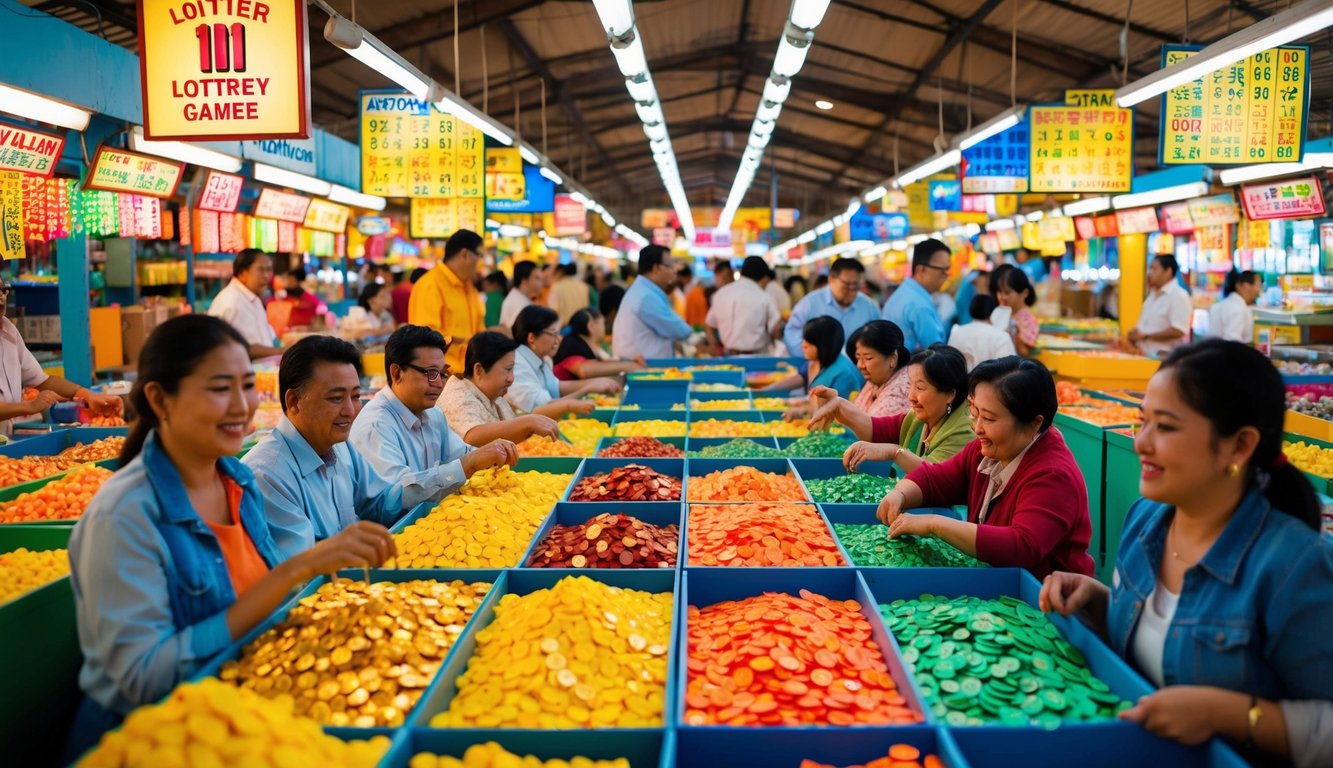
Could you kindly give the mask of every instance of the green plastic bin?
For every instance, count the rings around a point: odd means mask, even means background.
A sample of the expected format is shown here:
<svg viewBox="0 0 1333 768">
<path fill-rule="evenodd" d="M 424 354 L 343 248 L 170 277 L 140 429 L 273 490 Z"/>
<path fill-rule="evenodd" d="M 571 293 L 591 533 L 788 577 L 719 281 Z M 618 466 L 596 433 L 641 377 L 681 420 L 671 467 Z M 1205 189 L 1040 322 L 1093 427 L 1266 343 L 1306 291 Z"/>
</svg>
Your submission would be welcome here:
<svg viewBox="0 0 1333 768">
<path fill-rule="evenodd" d="M 1133 446 L 1133 437 L 1120 431 L 1108 430 L 1106 434 L 1106 473 L 1102 554 L 1097 560 L 1097 578 L 1109 585 L 1114 569 L 1126 516 L 1131 505 L 1140 498 L 1139 487 L 1140 463 Z"/>
</svg>

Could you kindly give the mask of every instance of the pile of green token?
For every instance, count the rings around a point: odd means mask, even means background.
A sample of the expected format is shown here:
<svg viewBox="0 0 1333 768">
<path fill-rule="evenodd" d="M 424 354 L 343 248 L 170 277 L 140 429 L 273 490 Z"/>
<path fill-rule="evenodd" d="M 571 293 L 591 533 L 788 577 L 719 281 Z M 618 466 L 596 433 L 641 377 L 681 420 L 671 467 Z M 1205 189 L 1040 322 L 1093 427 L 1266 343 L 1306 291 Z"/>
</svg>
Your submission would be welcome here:
<svg viewBox="0 0 1333 768">
<path fill-rule="evenodd" d="M 1055 728 L 1067 721 L 1082 722 L 1114 719 L 1118 712 L 1131 707 L 1091 673 L 1082 654 L 1064 638 L 1041 612 L 1021 601 L 1007 596 L 994 600 L 965 597 L 951 599 L 927 594 L 916 600 L 898 600 L 879 609 L 902 649 L 902 654 L 935 716 L 954 726 L 993 724 Z"/>
<path fill-rule="evenodd" d="M 850 445 L 847 441 L 826 431 L 816 431 L 793 441 L 785 450 L 786 455 L 793 458 L 841 458 Z"/>
<path fill-rule="evenodd" d="M 857 567 L 989 567 L 985 564 L 939 539 L 931 536 L 904 536 L 893 539 L 888 538 L 886 526 L 877 524 L 845 524 L 835 523 L 833 527 L 838 539 Z"/>
<path fill-rule="evenodd" d="M 814 501 L 822 503 L 835 503 L 878 504 L 897 483 L 897 479 L 867 474 L 856 473 L 843 475 L 825 480 L 807 480 L 806 485 Z"/>
<path fill-rule="evenodd" d="M 744 438 L 737 438 L 724 443 L 708 446 L 702 449 L 690 451 L 687 456 L 697 458 L 725 458 L 730 459 L 753 458 L 783 458 L 785 453 L 775 448 L 767 447 L 753 440 Z"/>
</svg>

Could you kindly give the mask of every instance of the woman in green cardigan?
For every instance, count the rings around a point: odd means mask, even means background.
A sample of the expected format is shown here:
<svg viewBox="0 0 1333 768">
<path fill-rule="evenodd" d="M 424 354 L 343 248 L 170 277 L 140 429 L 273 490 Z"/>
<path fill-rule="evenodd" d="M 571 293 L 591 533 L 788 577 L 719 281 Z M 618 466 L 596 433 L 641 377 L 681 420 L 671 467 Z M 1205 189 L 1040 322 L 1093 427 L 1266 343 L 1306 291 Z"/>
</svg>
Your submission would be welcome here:
<svg viewBox="0 0 1333 768">
<path fill-rule="evenodd" d="M 903 474 L 913 471 L 924 462 L 939 463 L 958 453 L 975 438 L 965 404 L 968 392 L 968 376 L 965 358 L 957 349 L 941 344 L 935 344 L 912 357 L 908 371 L 910 411 L 895 416 L 871 417 L 831 391 L 812 391 L 810 395 L 830 400 L 821 405 L 810 422 L 810 429 L 822 429 L 835 420 L 849 428 L 861 440 L 849 447 L 844 456 L 844 466 L 853 473 L 866 461 L 893 461 Z"/>
</svg>

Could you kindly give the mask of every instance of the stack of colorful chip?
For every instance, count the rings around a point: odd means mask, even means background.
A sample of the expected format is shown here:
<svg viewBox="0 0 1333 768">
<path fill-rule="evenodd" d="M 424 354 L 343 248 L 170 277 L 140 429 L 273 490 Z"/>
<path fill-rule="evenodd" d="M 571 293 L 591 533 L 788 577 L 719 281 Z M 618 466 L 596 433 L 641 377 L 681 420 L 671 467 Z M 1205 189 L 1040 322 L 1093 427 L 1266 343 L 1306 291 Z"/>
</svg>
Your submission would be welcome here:
<svg viewBox="0 0 1333 768">
<path fill-rule="evenodd" d="M 844 524 L 834 523 L 833 527 L 840 543 L 857 566 L 868 567 L 989 567 L 984 563 L 967 555 L 946 542 L 930 536 L 904 536 L 894 539 L 888 538 L 888 527 L 878 524 Z"/>
<path fill-rule="evenodd" d="M 679 525 L 660 526 L 648 524 L 628 515 L 606 513 L 597 515 L 582 524 L 569 526 L 555 525 L 549 534 L 536 548 L 529 559 L 528 567 L 539 568 L 674 568 L 677 562 Z"/>
<path fill-rule="evenodd" d="M 690 451 L 690 457 L 707 458 L 726 458 L 730 459 L 751 458 L 783 458 L 783 452 L 775 448 L 764 446 L 753 440 L 745 438 L 736 438 L 723 443 L 707 446 L 697 450 Z"/>
<path fill-rule="evenodd" d="M 239 660 L 223 663 L 219 678 L 273 699 L 287 694 L 294 698 L 296 713 L 326 725 L 368 727 L 401 727 L 490 587 L 488 583 L 418 581 L 373 583 L 343 580 L 323 584 L 315 594 L 302 599 L 283 621 L 245 647 Z"/>
<path fill-rule="evenodd" d="M 693 437 L 739 437 L 762 436 L 769 434 L 764 423 L 757 421 L 747 421 L 724 419 L 702 419 L 692 421 L 689 426 L 689 435 Z"/>
<path fill-rule="evenodd" d="M 937 755 L 927 754 L 923 758 L 919 749 L 908 744 L 894 744 L 889 748 L 885 757 L 876 759 L 862 765 L 858 764 L 842 768 L 944 768 L 944 763 Z M 800 764 L 799 768 L 834 768 L 836 767 L 808 759 L 804 759 Z"/>
<path fill-rule="evenodd" d="M 482 744 L 474 744 L 466 749 L 461 759 L 448 756 L 438 756 L 428 753 L 419 753 L 413 756 L 408 763 L 408 768 L 631 768 L 628 759 L 596 760 L 580 756 L 573 757 L 568 760 L 560 759 L 543 760 L 533 755 L 523 756 L 509 752 L 496 742 L 487 742 Z"/>
<path fill-rule="evenodd" d="M 952 599 L 924 594 L 918 600 L 898 600 L 879 609 L 902 648 L 902 652 L 935 716 L 954 726 L 994 723 L 1054 729 L 1066 720 L 1083 722 L 1114 719 L 1118 712 L 1131 706 L 1091 673 L 1082 654 L 1058 633 L 1046 616 L 1023 601 L 1008 596 L 993 600 L 965 597 Z"/>
<path fill-rule="evenodd" d="M 653 438 L 644 436 L 636 436 L 619 440 L 601 449 L 597 454 L 599 458 L 682 458 L 685 454 L 680 448 Z"/>
<path fill-rule="evenodd" d="M 777 437 L 802 437 L 809 434 L 809 430 L 807 424 L 803 421 L 769 421 L 765 425 L 768 434 Z"/>
<path fill-rule="evenodd" d="M 897 479 L 862 473 L 853 473 L 822 480 L 816 479 L 805 480 L 805 484 L 814 500 L 821 503 L 878 504 L 897 484 Z"/>
<path fill-rule="evenodd" d="M 795 458 L 842 458 L 850 444 L 843 438 L 832 434 L 826 431 L 818 431 L 799 438 L 792 442 L 785 450 L 786 455 Z"/>
<path fill-rule="evenodd" d="M 645 728 L 662 726 L 673 603 L 671 594 L 616 588 L 584 576 L 562 578 L 554 587 L 523 595 L 507 594 L 496 604 L 494 621 L 477 633 L 475 653 L 457 682 L 458 692 L 447 710 L 430 719 L 431 728 Z"/>
<path fill-rule="evenodd" d="M 0 554 L 0 604 L 13 599 L 68 575 L 70 570 L 68 553 L 65 549 L 43 550 L 32 551 L 22 547 L 13 551 Z"/>
<path fill-rule="evenodd" d="M 709 566 L 838 566 L 847 564 L 814 505 L 794 504 L 751 503 L 728 505 L 692 505 L 689 510 L 688 527 L 689 564 Z"/>
<path fill-rule="evenodd" d="M 614 469 L 609 473 L 585 477 L 576 484 L 569 497 L 570 502 L 649 501 L 680 501 L 682 488 L 680 479 L 659 473 L 648 467 L 636 464 L 629 464 Z"/>
<path fill-rule="evenodd" d="M 688 675 L 685 722 L 690 725 L 879 725 L 920 723 L 923 716 L 910 708 L 889 673 L 883 654 L 872 639 L 872 628 L 855 600 L 834 600 L 802 589 L 798 596 L 774 592 L 702 608 L 688 606 Z"/>
<path fill-rule="evenodd" d="M 533 435 L 515 445 L 520 457 L 582 457 L 587 455 L 571 443 L 541 435 Z"/>
<path fill-rule="evenodd" d="M 597 444 L 601 438 L 612 434 L 612 429 L 609 423 L 596 419 L 571 417 L 560 421 L 558 425 L 561 435 L 579 450 L 578 456 L 591 456 L 595 452 Z"/>
<path fill-rule="evenodd" d="M 726 399 L 706 400 L 692 399 L 689 406 L 691 410 L 750 410 L 752 407 L 751 401 L 747 398 L 743 399 Z"/>
<path fill-rule="evenodd" d="M 721 502 L 744 501 L 809 501 L 808 497 L 798 481 L 790 473 L 781 475 L 759 471 L 751 467 L 742 466 L 714 472 L 702 477 L 690 477 L 689 501 L 714 501 Z"/>
<path fill-rule="evenodd" d="M 614 428 L 614 435 L 623 437 L 634 436 L 663 437 L 682 437 L 686 435 L 686 421 L 672 420 L 646 419 L 631 421 L 620 421 Z"/>
</svg>

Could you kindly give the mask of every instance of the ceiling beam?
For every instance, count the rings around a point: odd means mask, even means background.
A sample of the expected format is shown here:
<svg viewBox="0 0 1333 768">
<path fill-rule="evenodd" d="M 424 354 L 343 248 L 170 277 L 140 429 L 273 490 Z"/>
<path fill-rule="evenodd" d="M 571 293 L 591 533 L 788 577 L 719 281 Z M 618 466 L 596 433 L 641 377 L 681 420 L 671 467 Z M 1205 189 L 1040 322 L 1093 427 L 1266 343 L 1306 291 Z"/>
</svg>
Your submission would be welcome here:
<svg viewBox="0 0 1333 768">
<path fill-rule="evenodd" d="M 1123 29 L 1125 25 L 1125 19 L 1078 5 L 1067 0 L 1038 0 L 1043 3 L 1077 15 L 1086 18 L 1100 21 L 1118 28 Z M 1150 37 L 1165 43 L 1178 43 L 1181 37 L 1130 20 L 1129 25 L 1130 31 L 1142 36 Z"/>
</svg>

